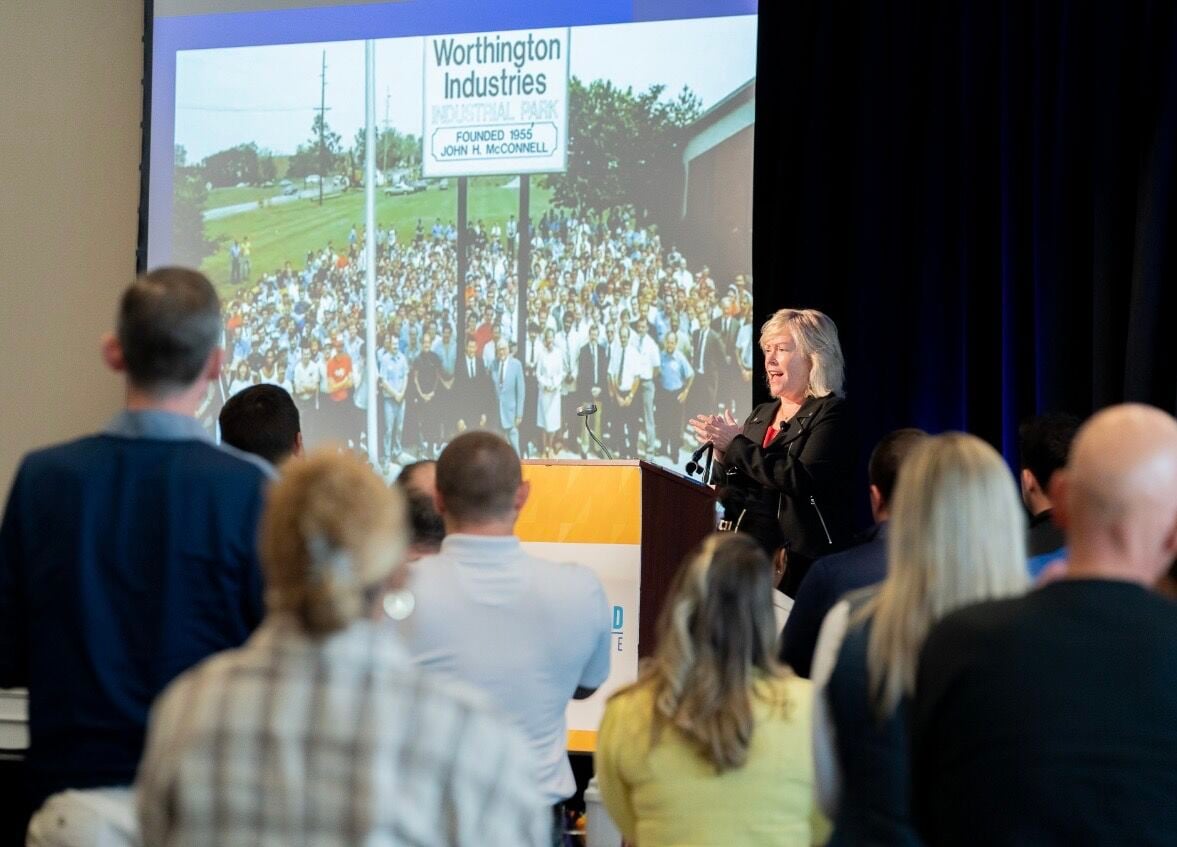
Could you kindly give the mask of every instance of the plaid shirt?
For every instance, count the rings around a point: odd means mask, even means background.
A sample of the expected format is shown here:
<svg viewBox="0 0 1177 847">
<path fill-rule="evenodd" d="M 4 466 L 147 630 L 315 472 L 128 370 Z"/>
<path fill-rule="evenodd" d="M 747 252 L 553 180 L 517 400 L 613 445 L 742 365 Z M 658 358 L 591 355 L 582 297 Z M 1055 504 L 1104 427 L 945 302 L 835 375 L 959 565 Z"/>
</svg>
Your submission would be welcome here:
<svg viewBox="0 0 1177 847">
<path fill-rule="evenodd" d="M 536 784 L 536 768 L 523 738 L 485 707 L 479 696 L 413 667 L 397 635 L 364 621 L 317 641 L 308 637 L 289 619 L 272 615 L 242 648 L 216 655 L 177 679 L 156 702 L 138 782 L 140 818 L 144 845 L 373 845 L 550 845 L 553 820 Z"/>
</svg>

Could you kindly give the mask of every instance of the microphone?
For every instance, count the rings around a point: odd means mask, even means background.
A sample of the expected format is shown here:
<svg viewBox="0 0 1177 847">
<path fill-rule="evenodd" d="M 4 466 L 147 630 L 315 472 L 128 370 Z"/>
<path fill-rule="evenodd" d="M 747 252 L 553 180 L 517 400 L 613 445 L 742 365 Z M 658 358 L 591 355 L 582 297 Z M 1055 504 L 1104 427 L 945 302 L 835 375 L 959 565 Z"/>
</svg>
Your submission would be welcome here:
<svg viewBox="0 0 1177 847">
<path fill-rule="evenodd" d="M 597 404 L 589 402 L 578 406 L 576 410 L 576 415 L 584 418 L 584 423 L 586 431 L 591 439 L 600 449 L 609 460 L 613 459 L 611 453 L 593 432 L 589 424 L 590 417 L 598 412 Z"/>
<path fill-rule="evenodd" d="M 690 476 L 704 470 L 704 466 L 699 463 L 704 453 L 709 453 L 708 467 L 714 450 L 714 442 L 708 441 L 697 449 L 692 455 L 686 466 L 686 471 Z"/>
</svg>

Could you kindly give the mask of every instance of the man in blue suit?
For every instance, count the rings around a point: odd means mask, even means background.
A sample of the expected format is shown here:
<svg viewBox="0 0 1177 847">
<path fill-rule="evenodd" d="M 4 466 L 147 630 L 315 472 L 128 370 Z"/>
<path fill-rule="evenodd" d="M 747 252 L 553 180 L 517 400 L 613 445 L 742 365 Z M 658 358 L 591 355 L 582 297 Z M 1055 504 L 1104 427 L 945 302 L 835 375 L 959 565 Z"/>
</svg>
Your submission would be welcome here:
<svg viewBox="0 0 1177 847">
<path fill-rule="evenodd" d="M 499 339 L 496 343 L 495 351 L 496 357 L 491 371 L 491 375 L 498 406 L 500 424 L 507 439 L 518 454 L 520 450 L 519 427 L 522 421 L 525 398 L 524 377 L 522 366 L 517 358 L 509 356 L 508 342 L 504 339 Z"/>
</svg>

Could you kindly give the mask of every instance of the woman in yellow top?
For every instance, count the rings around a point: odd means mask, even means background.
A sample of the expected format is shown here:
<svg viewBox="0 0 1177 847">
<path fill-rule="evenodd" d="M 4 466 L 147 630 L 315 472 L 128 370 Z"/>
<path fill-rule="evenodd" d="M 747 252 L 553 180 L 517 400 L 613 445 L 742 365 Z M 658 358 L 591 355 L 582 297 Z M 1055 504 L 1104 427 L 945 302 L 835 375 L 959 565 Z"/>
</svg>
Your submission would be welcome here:
<svg viewBox="0 0 1177 847">
<path fill-rule="evenodd" d="M 712 535 L 693 552 L 679 572 L 662 615 L 657 653 L 644 667 L 637 682 L 618 692 L 608 703 L 598 737 L 596 771 L 605 807 L 628 843 L 640 847 L 671 845 L 809 845 L 815 842 L 814 777 L 810 746 L 811 684 L 776 665 L 771 563 L 750 535 Z"/>
</svg>

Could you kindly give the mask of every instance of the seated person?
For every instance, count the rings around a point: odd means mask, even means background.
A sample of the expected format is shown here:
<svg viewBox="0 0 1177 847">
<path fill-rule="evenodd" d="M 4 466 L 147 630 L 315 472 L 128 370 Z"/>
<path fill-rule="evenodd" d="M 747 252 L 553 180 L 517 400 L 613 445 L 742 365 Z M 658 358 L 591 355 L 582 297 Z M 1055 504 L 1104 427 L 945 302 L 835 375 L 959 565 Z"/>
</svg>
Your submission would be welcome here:
<svg viewBox="0 0 1177 847">
<path fill-rule="evenodd" d="M 400 568 L 406 539 L 402 498 L 354 454 L 323 451 L 291 466 L 274 486 L 263 517 L 260 546 L 267 583 L 267 615 L 257 633 L 241 648 L 216 655 L 174 681 L 155 705 L 138 785 L 143 844 L 494 844 L 549 845 L 550 823 L 536 780 L 536 763 L 520 734 L 490 710 L 481 696 L 446 683 L 414 667 L 396 634 L 368 620 L 383 584 Z"/>
<path fill-rule="evenodd" d="M 640 845 L 810 845 L 815 843 L 814 773 L 810 744 L 811 684 L 776 664 L 771 564 L 755 539 L 745 534 L 715 534 L 706 540 L 691 554 L 677 574 L 661 616 L 657 652 L 644 666 L 638 681 L 610 698 L 600 729 L 595 759 L 597 778 L 606 809 L 628 842 Z"/>
<path fill-rule="evenodd" d="M 246 388 L 229 398 L 220 412 L 219 421 L 222 442 L 236 449 L 261 457 L 275 467 L 289 457 L 301 455 L 303 448 L 299 412 L 290 394 L 284 389 L 273 384 L 263 383 Z"/>
</svg>

